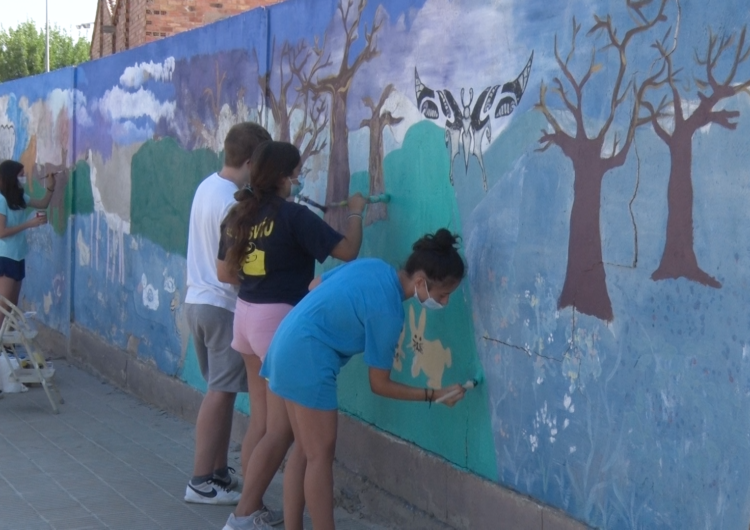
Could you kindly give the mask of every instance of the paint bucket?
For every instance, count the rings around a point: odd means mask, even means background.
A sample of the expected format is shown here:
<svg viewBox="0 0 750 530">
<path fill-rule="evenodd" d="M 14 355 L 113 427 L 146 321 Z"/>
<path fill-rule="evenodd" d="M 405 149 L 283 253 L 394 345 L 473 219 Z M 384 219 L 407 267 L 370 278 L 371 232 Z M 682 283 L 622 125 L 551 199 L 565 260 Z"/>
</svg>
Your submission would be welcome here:
<svg viewBox="0 0 750 530">
<path fill-rule="evenodd" d="M 4 393 L 15 393 L 24 392 L 28 390 L 23 384 L 19 382 L 13 377 L 12 372 L 14 369 L 18 367 L 18 360 L 14 357 L 0 356 L 0 386 Z"/>
</svg>

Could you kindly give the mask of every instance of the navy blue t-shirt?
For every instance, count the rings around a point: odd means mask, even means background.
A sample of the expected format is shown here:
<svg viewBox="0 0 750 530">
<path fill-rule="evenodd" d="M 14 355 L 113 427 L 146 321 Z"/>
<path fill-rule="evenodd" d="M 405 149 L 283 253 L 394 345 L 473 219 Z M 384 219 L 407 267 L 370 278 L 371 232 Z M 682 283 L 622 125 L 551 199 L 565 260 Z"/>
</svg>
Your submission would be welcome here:
<svg viewBox="0 0 750 530">
<path fill-rule="evenodd" d="M 276 198 L 261 209 L 247 242 L 247 253 L 240 272 L 239 299 L 251 303 L 286 303 L 294 306 L 307 294 L 309 284 L 314 277 L 315 261 L 323 262 L 343 237 L 309 209 L 302 205 Z M 218 260 L 224 260 L 233 238 L 227 232 L 225 221 L 222 225 L 218 256 Z"/>
</svg>

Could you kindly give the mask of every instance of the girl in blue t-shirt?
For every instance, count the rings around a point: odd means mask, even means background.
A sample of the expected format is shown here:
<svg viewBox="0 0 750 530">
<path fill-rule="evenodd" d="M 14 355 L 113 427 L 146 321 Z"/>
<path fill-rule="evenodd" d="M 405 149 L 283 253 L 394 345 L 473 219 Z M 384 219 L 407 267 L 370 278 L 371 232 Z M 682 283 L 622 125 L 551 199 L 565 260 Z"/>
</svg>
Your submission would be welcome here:
<svg viewBox="0 0 750 530">
<path fill-rule="evenodd" d="M 32 199 L 23 191 L 26 180 L 24 166 L 17 161 L 5 160 L 0 165 L 0 294 L 17 306 L 22 282 L 25 276 L 25 259 L 27 251 L 27 245 L 24 230 L 42 225 L 47 222 L 46 212 L 38 212 L 36 216 L 29 217 L 27 208 L 47 209 L 55 188 L 54 174 L 47 174 L 45 186 L 46 192 L 42 198 Z M 0 323 L 3 319 L 0 314 Z"/>
<path fill-rule="evenodd" d="M 229 521 L 234 521 L 236 516 L 276 524 L 281 521 L 281 515 L 264 508 L 262 497 L 282 461 L 292 436 L 282 399 L 267 395 L 267 382 L 259 374 L 261 364 L 279 323 L 308 292 L 308 286 L 314 277 L 315 261 L 323 262 L 330 256 L 347 262 L 357 257 L 362 239 L 362 212 L 367 202 L 359 193 L 349 199 L 349 215 L 344 235 L 340 234 L 305 206 L 289 201 L 301 169 L 301 157 L 298 149 L 290 143 L 269 141 L 256 148 L 250 161 L 250 185 L 234 194 L 237 201 L 223 222 L 217 265 L 218 279 L 223 282 L 239 284 L 239 292 L 235 309 L 232 348 L 241 353 L 245 363 L 251 407 L 250 423 L 242 446 L 242 460 L 245 482 L 240 503 Z M 265 437 L 267 426 L 281 421 L 283 428 L 271 430 L 283 433 L 281 440 Z"/>
<path fill-rule="evenodd" d="M 413 297 L 427 309 L 441 309 L 459 285 L 465 273 L 464 263 L 456 248 L 457 238 L 444 228 L 433 234 L 428 234 L 416 242 L 404 268 L 398 271 L 380 259 L 360 259 L 334 269 L 311 283 L 311 292 L 287 315 L 274 336 L 260 374 L 269 379 L 269 395 L 279 396 L 283 399 L 296 443 L 287 463 L 284 475 L 284 505 L 285 525 L 288 530 L 302 530 L 302 508 L 307 505 L 315 530 L 334 530 L 332 469 L 337 432 L 336 380 L 341 367 L 355 354 L 364 351 L 364 360 L 369 368 L 369 385 L 374 394 L 394 399 L 432 402 L 450 393 L 456 393 L 443 402 L 450 407 L 464 397 L 464 390 L 459 384 L 440 389 L 415 388 L 391 380 L 390 371 L 404 321 L 403 302 Z M 224 530 L 256 529 L 269 530 L 263 520 L 234 523 L 231 518 Z"/>
</svg>

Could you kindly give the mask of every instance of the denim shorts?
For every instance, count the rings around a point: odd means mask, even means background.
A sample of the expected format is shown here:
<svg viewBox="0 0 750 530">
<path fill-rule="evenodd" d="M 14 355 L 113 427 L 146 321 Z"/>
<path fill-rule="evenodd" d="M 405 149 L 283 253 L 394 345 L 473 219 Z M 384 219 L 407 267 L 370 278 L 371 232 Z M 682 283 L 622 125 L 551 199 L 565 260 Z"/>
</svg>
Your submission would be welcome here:
<svg viewBox="0 0 750 530">
<path fill-rule="evenodd" d="M 4 276 L 20 282 L 25 278 L 25 260 L 18 261 L 5 257 L 0 257 L 0 276 Z"/>
</svg>

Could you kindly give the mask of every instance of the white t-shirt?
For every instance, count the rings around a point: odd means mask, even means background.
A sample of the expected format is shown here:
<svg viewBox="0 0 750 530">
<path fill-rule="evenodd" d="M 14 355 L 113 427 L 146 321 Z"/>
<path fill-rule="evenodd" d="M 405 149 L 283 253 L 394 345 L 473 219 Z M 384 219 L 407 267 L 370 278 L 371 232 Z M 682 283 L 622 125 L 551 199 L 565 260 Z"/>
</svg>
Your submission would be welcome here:
<svg viewBox="0 0 750 530">
<path fill-rule="evenodd" d="M 217 277 L 216 262 L 220 237 L 220 225 L 235 202 L 234 195 L 238 188 L 234 183 L 214 173 L 202 181 L 195 193 L 191 209 L 189 227 L 187 255 L 187 286 L 186 303 L 211 305 L 234 311 L 237 297 L 237 287 L 230 284 L 220 282 Z"/>
</svg>

